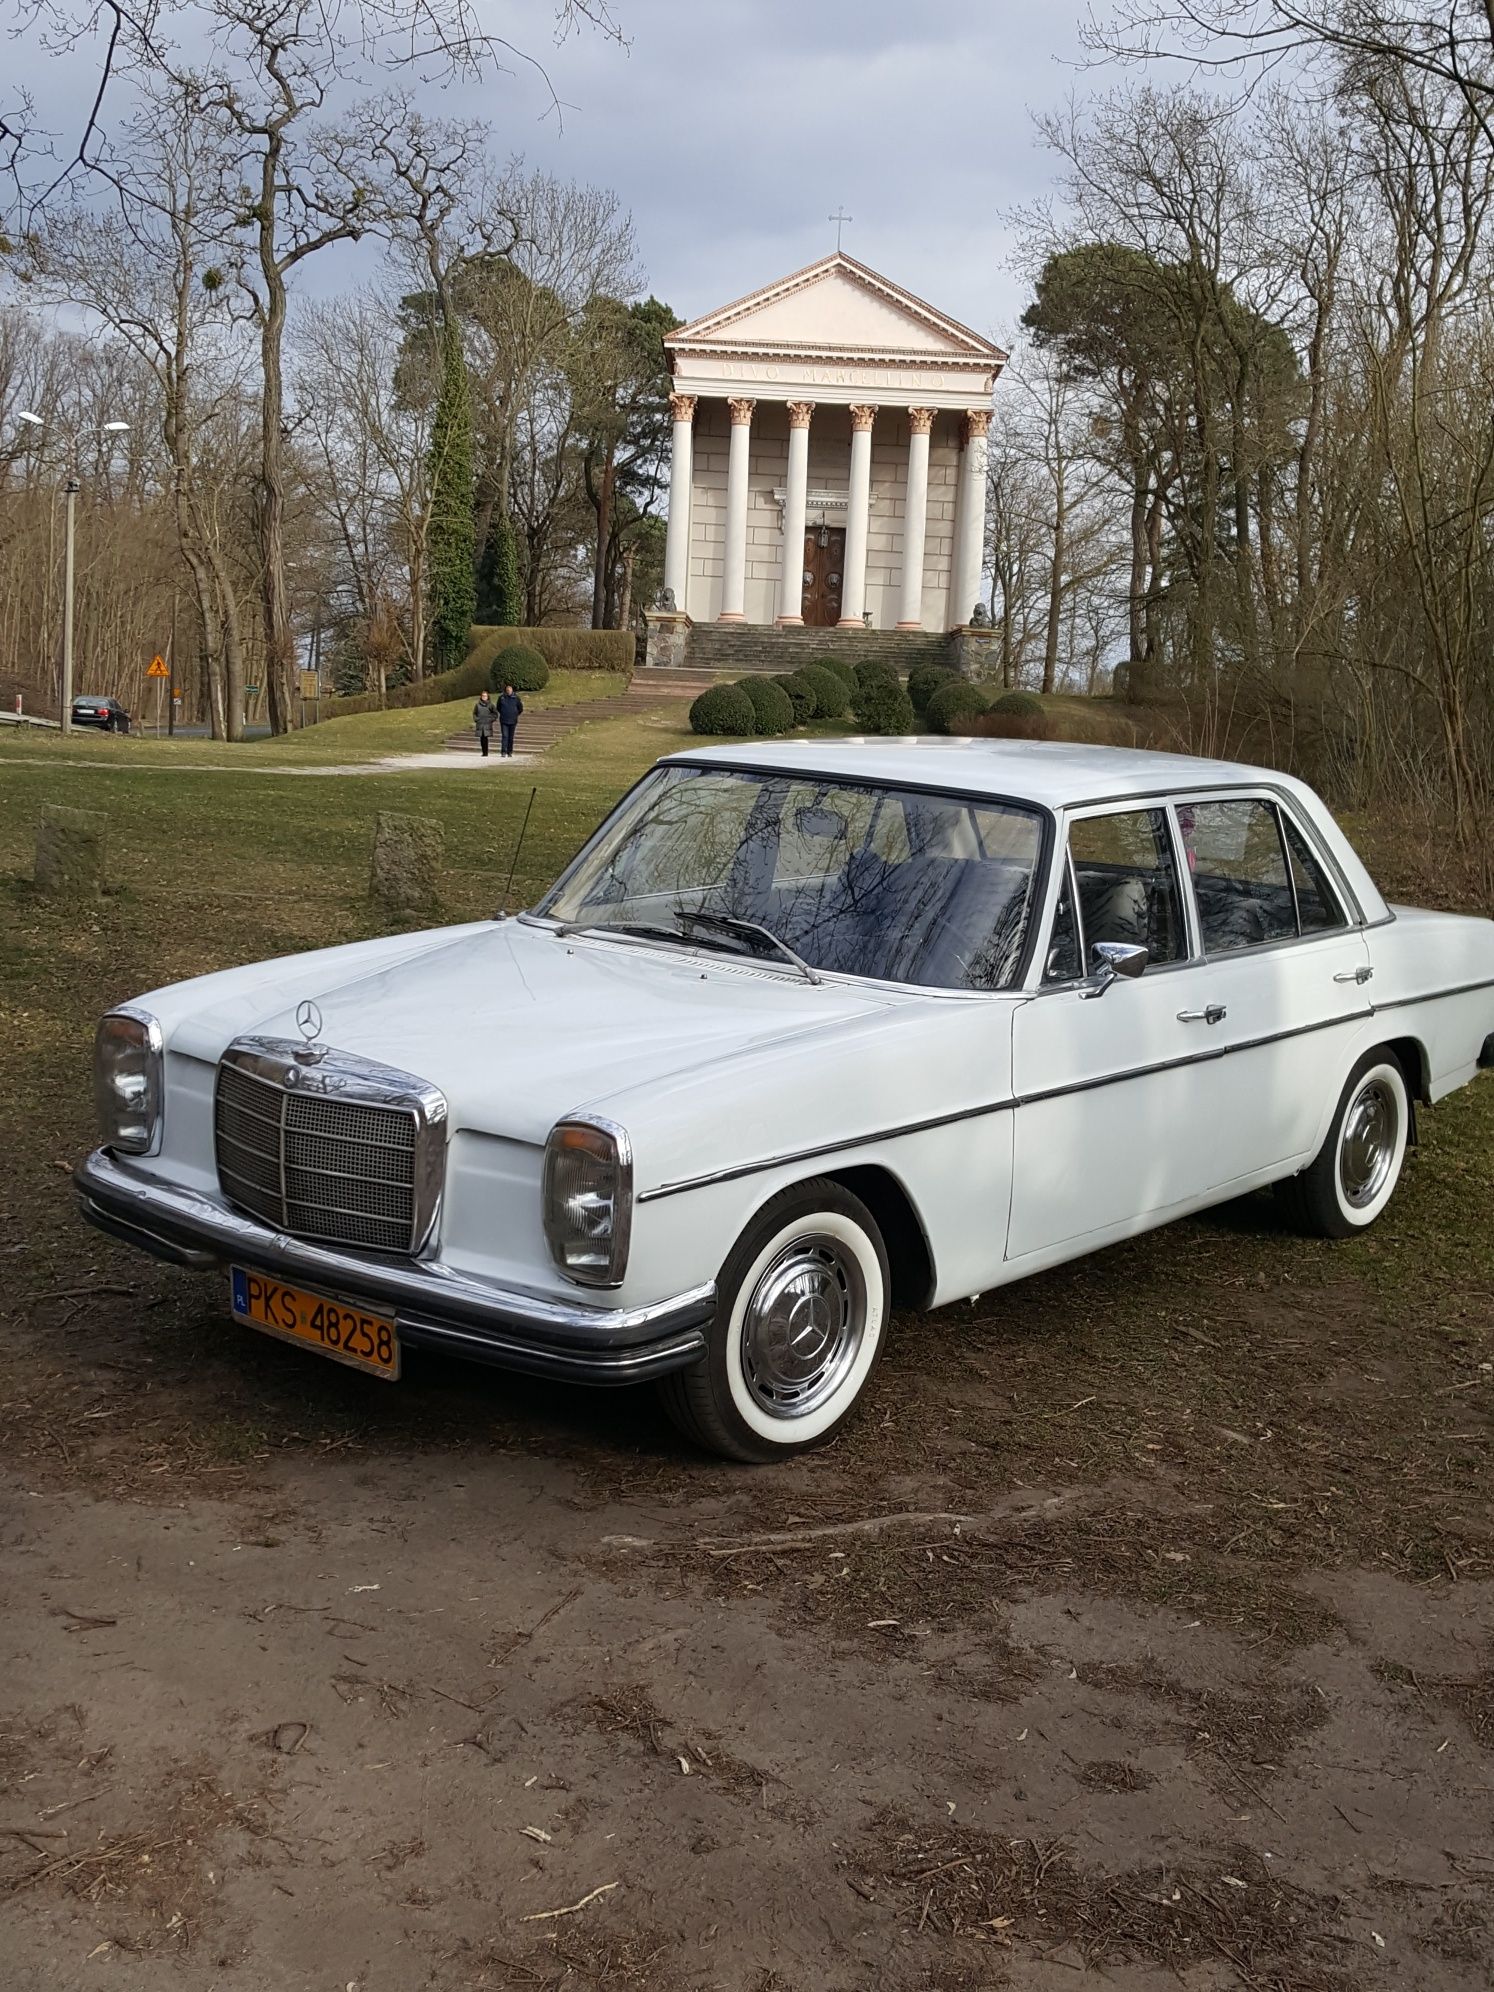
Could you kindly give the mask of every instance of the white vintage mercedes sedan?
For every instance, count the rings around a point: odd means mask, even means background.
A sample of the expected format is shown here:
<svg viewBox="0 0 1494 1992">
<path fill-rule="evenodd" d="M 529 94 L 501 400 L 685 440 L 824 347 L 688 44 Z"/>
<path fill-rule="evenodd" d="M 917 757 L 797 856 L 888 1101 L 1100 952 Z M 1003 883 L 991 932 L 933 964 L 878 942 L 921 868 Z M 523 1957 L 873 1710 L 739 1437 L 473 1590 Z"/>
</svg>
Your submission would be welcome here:
<svg viewBox="0 0 1494 1992">
<path fill-rule="evenodd" d="M 225 1309 L 240 1321 L 392 1380 L 407 1348 L 433 1347 L 513 1369 L 601 1384 L 657 1379 L 670 1413 L 699 1444 L 737 1461 L 777 1460 L 830 1439 L 866 1392 L 897 1305 L 924 1309 L 972 1296 L 1257 1187 L 1275 1184 L 1298 1223 L 1333 1238 L 1368 1227 L 1395 1192 L 1416 1113 L 1494 1063 L 1494 922 L 1388 906 L 1323 803 L 1298 781 L 1254 767 L 1110 749 L 985 741 L 852 739 L 710 749 L 665 759 L 624 798 L 533 912 L 245 966 L 150 993 L 101 1020 L 95 1077 L 103 1144 L 77 1172 L 83 1214 L 108 1233 L 223 1280 Z"/>
</svg>

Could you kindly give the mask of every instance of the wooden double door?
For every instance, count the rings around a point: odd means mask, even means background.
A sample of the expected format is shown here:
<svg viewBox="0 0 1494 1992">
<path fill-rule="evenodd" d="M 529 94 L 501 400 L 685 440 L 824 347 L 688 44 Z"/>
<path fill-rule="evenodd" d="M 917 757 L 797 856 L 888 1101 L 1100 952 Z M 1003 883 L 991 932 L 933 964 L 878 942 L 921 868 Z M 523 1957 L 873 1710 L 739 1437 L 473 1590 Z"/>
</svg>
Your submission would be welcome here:
<svg viewBox="0 0 1494 1992">
<path fill-rule="evenodd" d="M 830 628 L 839 623 L 842 601 L 845 540 L 845 529 L 814 525 L 805 532 L 801 615 L 806 626 Z"/>
</svg>

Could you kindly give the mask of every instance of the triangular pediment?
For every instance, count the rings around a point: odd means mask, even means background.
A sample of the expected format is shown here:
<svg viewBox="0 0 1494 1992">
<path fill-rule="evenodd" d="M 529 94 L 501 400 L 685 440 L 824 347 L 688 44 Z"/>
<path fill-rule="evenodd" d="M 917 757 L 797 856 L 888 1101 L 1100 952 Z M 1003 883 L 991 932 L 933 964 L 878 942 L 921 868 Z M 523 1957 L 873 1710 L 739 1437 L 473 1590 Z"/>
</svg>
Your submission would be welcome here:
<svg viewBox="0 0 1494 1992">
<path fill-rule="evenodd" d="M 1006 356 L 994 344 L 839 251 L 820 262 L 693 321 L 666 339 L 670 350 L 793 353 L 820 356 L 881 354 L 914 356 L 923 360 L 999 365 Z"/>
</svg>

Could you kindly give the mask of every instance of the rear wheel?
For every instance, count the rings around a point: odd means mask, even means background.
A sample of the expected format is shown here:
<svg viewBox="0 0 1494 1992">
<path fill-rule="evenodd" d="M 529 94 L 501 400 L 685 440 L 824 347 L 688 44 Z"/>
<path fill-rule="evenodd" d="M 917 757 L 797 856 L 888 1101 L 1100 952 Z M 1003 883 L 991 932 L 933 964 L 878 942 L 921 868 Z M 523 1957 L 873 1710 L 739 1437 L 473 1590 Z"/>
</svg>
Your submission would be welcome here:
<svg viewBox="0 0 1494 1992">
<path fill-rule="evenodd" d="M 1394 1053 L 1382 1047 L 1366 1054 L 1349 1077 L 1319 1154 L 1303 1173 L 1275 1186 L 1296 1226 L 1312 1235 L 1343 1239 L 1367 1228 L 1382 1214 L 1399 1183 L 1411 1126 L 1411 1102 L 1404 1071 Z"/>
<path fill-rule="evenodd" d="M 768 1203 L 731 1250 L 718 1279 L 717 1311 L 703 1362 L 660 1383 L 662 1401 L 675 1423 L 698 1444 L 729 1459 L 757 1463 L 786 1458 L 825 1444 L 840 1430 L 866 1389 L 882 1350 L 891 1286 L 886 1249 L 875 1220 L 859 1199 L 830 1179 L 816 1179 L 780 1193 Z"/>
</svg>

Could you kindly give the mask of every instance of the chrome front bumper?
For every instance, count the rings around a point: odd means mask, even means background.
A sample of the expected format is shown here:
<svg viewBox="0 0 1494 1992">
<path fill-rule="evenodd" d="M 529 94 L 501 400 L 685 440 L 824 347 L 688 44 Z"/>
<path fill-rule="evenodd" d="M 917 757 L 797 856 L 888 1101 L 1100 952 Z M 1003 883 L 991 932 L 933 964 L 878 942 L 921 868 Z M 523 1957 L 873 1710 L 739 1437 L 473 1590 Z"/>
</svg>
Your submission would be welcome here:
<svg viewBox="0 0 1494 1992">
<path fill-rule="evenodd" d="M 690 1366 L 705 1354 L 704 1330 L 714 1314 L 715 1288 L 710 1284 L 644 1307 L 608 1308 L 504 1286 L 430 1262 L 379 1258 L 323 1246 L 279 1232 L 199 1193 L 135 1174 L 101 1148 L 80 1165 L 74 1177 L 83 1217 L 103 1231 L 171 1262 L 202 1271 L 237 1263 L 394 1317 L 403 1344 L 428 1346 L 505 1368 L 594 1384 L 618 1385 L 647 1380 Z"/>
</svg>

